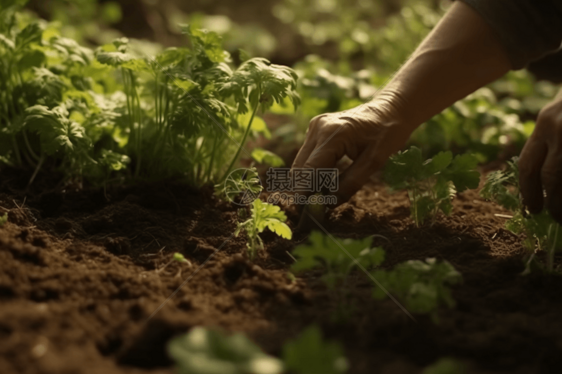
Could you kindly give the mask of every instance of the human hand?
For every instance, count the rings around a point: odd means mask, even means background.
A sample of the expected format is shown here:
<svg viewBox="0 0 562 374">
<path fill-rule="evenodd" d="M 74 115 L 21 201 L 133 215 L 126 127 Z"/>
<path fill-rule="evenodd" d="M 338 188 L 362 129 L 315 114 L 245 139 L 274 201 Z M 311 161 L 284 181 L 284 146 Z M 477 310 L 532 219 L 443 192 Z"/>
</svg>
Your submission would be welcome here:
<svg viewBox="0 0 562 374">
<path fill-rule="evenodd" d="M 349 110 L 333 113 L 322 114 L 312 119 L 305 141 L 291 168 L 334 168 L 339 160 L 345 155 L 354 161 L 340 176 L 337 197 L 337 206 L 346 201 L 365 184 L 373 173 L 383 167 L 389 156 L 398 151 L 403 147 L 414 128 L 406 125 L 396 114 L 397 110 L 390 108 L 388 103 L 383 101 L 374 101 Z"/>
<path fill-rule="evenodd" d="M 523 203 L 533 214 L 540 213 L 545 206 L 557 222 L 562 223 L 562 94 L 557 99 L 541 110 L 538 117 L 535 129 L 522 151 L 519 162 L 519 180 Z M 546 197 L 543 192 L 546 191 Z"/>
</svg>

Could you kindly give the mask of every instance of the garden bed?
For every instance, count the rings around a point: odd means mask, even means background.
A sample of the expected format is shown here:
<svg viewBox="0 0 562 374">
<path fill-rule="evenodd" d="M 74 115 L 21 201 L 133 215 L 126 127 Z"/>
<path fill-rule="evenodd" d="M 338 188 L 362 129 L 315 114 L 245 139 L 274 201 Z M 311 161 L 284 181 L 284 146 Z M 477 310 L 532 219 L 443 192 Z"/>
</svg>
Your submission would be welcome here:
<svg viewBox="0 0 562 374">
<path fill-rule="evenodd" d="M 279 355 L 282 345 L 312 323 L 321 325 L 325 338 L 341 342 L 351 366 L 350 373 L 418 373 L 442 357 L 452 357 L 464 362 L 471 373 L 554 373 L 562 366 L 562 277 L 536 274 L 521 277 L 523 249 L 519 238 L 503 228 L 505 210 L 480 198 L 477 191 L 468 191 L 455 198 L 451 217 L 440 215 L 434 225 L 416 228 L 410 216 L 406 192 L 390 194 L 382 184 L 372 182 L 351 200 L 331 213 L 325 227 L 336 237 L 363 238 L 377 233 L 373 242 L 386 250 L 385 268 L 407 260 L 434 257 L 447 260 L 463 275 L 463 283 L 453 289 L 456 308 L 440 310 L 438 325 L 425 315 L 415 315 L 415 323 L 390 300 L 374 301 L 370 280 L 359 271 L 352 274 L 351 287 L 355 308 L 347 324 L 331 322 L 336 300 L 319 280 L 320 272 L 307 273 L 294 284 L 286 274 L 293 260 L 288 253 L 298 244 L 267 233 L 263 236 L 266 249 L 251 263 L 245 256 L 246 238 L 232 236 L 237 222 L 236 207 L 214 198 L 210 189 L 196 190 L 172 182 L 106 190 L 96 189 L 63 192 L 40 175 L 31 192 L 23 193 L 30 175 L 5 170 L 0 181 L 0 215 L 8 209 L 8 222 L 0 230 L 0 373 L 170 373 L 174 369 L 164 350 L 168 339 L 197 325 L 219 326 L 229 331 L 243 331 L 270 354 Z M 181 252 L 193 265 L 174 263 L 158 271 L 171 260 L 173 252 Z"/>
</svg>

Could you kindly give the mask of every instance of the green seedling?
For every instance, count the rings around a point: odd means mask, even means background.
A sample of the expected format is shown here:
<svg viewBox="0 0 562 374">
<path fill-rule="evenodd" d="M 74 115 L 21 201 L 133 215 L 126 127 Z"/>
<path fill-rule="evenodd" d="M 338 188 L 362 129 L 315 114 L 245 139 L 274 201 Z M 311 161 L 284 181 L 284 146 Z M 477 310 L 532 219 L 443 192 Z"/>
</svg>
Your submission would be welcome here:
<svg viewBox="0 0 562 374">
<path fill-rule="evenodd" d="M 337 300 L 336 320 L 346 320 L 351 312 L 352 306 L 348 299 L 347 279 L 350 273 L 355 267 L 367 268 L 380 265 L 384 260 L 385 253 L 381 247 L 372 248 L 372 238 L 366 238 L 362 240 L 342 239 L 335 240 L 328 236 L 323 235 L 317 231 L 313 231 L 308 238 L 310 244 L 303 244 L 296 247 L 292 254 L 298 259 L 290 268 L 296 274 L 321 267 L 325 272 L 321 278 L 328 288 L 335 293 Z"/>
<path fill-rule="evenodd" d="M 283 238 L 288 239 L 292 239 L 292 230 L 284 223 L 287 219 L 285 213 L 280 210 L 280 207 L 263 202 L 259 198 L 252 202 L 251 216 L 243 222 L 239 223 L 234 236 L 238 236 L 242 229 L 245 231 L 249 240 L 247 244 L 248 251 L 250 258 L 254 258 L 258 250 L 263 249 L 263 242 L 259 235 L 267 228 Z"/>
<path fill-rule="evenodd" d="M 398 298 L 409 312 L 416 313 L 430 314 L 433 320 L 437 322 L 437 309 L 441 304 L 452 308 L 455 304 L 449 286 L 462 282 L 462 276 L 449 262 L 445 261 L 438 262 L 435 258 L 429 258 L 424 261 L 412 260 L 399 264 L 392 270 L 376 270 L 372 274 L 386 291 Z M 387 297 L 387 293 L 380 286 L 373 291 L 373 296 L 377 299 L 383 299 Z"/>
<path fill-rule="evenodd" d="M 320 329 L 316 326 L 310 326 L 295 339 L 285 344 L 283 348 L 283 359 L 286 369 L 295 374 L 342 374 L 347 372 L 349 366 L 340 346 L 334 342 L 323 342 L 322 335 Z"/>
<path fill-rule="evenodd" d="M 157 273 L 161 273 L 163 271 L 170 265 L 173 263 L 178 263 L 187 265 L 188 269 L 192 267 L 192 263 L 184 257 L 181 253 L 177 252 L 175 252 L 172 257 L 172 259 L 161 268 L 156 271 Z M 177 275 L 175 276 L 181 276 L 181 270 L 182 272 L 181 266 L 180 268 Z"/>
<path fill-rule="evenodd" d="M 4 226 L 7 223 L 8 219 L 8 215 L 6 212 L 5 214 L 0 216 L 0 227 Z"/>
<path fill-rule="evenodd" d="M 554 255 L 556 251 L 562 247 L 562 231 L 559 224 L 555 221 L 546 210 L 536 215 L 530 215 L 526 210 L 519 196 L 519 182 L 518 159 L 517 157 L 508 162 L 507 168 L 503 171 L 496 171 L 489 174 L 484 187 L 481 192 L 482 197 L 494 201 L 506 209 L 510 210 L 514 216 L 506 222 L 506 228 L 517 235 L 521 234 L 525 235 L 524 245 L 529 251 L 529 255 L 525 262 L 525 267 L 524 274 L 529 274 L 533 265 L 539 268 L 543 267 L 534 259 L 537 252 L 545 251 L 547 255 L 546 271 L 551 272 L 554 270 Z"/>
<path fill-rule="evenodd" d="M 452 199 L 455 193 L 479 187 L 480 174 L 475 169 L 479 160 L 474 156 L 466 154 L 453 157 L 450 151 L 439 153 L 431 159 L 424 161 L 420 149 L 416 147 L 412 147 L 408 150 L 391 157 L 384 170 L 384 179 L 392 189 L 407 189 L 411 205 L 412 217 L 418 227 L 429 217 L 434 224 L 437 213 L 441 211 L 448 216 L 452 210 Z"/>
<path fill-rule="evenodd" d="M 441 358 L 436 362 L 429 366 L 424 369 L 421 374 L 466 374 L 467 370 L 466 366 L 461 362 L 455 359 L 451 358 Z"/>
<path fill-rule="evenodd" d="M 221 332 L 216 330 L 207 329 L 203 327 L 194 327 L 189 333 L 175 338 L 168 343 L 167 350 L 170 357 L 175 361 L 178 373 L 183 374 L 281 374 L 284 366 L 280 360 L 266 354 L 257 346 L 242 334 L 238 333 L 228 336 Z"/>
</svg>

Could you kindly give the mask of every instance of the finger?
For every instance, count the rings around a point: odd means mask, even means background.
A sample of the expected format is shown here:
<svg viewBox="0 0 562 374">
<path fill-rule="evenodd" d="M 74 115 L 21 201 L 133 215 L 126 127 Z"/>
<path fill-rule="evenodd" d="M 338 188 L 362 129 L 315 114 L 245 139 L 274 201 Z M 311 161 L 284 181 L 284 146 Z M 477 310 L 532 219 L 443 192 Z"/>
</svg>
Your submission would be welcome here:
<svg viewBox="0 0 562 374">
<path fill-rule="evenodd" d="M 377 154 L 377 147 L 371 147 L 364 150 L 356 159 L 340 176 L 338 191 L 336 195 L 337 197 L 337 205 L 340 205 L 347 201 L 359 190 L 367 183 L 372 174 L 383 167 L 387 157 L 382 156 Z"/>
<path fill-rule="evenodd" d="M 531 213 L 535 214 L 540 213 L 543 207 L 543 187 L 541 173 L 548 149 L 544 142 L 535 140 L 531 137 L 525 145 L 521 153 L 519 164 L 519 178 L 520 190 L 523 200 L 523 204 L 528 208 Z"/>
<path fill-rule="evenodd" d="M 365 185 L 373 174 L 384 166 L 390 155 L 396 152 L 402 148 L 411 134 L 411 130 L 398 126 L 394 123 L 388 123 L 381 127 L 376 141 L 373 141 L 371 146 L 364 149 L 351 165 L 341 174 L 339 189 L 337 206 L 347 201 L 360 189 Z"/>
<path fill-rule="evenodd" d="M 309 158 L 312 153 L 316 147 L 317 142 L 315 138 L 307 135 L 307 136 L 303 145 L 299 151 L 292 165 L 292 168 L 302 168 L 305 163 Z"/>
<path fill-rule="evenodd" d="M 303 145 L 299 151 L 292 165 L 292 168 L 302 168 L 316 147 L 317 143 L 317 134 L 316 129 L 318 125 L 318 121 L 320 120 L 321 116 L 317 116 L 311 120 L 308 131 L 306 135 L 305 141 Z"/>
<path fill-rule="evenodd" d="M 546 200 L 545 205 L 553 218 L 560 223 L 562 223 L 562 153 L 551 150 L 549 151 L 541 171 L 541 177 L 546 193 Z"/>
</svg>

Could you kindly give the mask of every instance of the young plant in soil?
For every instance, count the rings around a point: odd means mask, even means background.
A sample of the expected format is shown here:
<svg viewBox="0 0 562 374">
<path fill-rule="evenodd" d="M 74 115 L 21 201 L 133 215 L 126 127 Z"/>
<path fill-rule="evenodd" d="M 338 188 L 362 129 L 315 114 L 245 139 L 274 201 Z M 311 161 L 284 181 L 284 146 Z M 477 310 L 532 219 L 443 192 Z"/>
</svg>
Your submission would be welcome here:
<svg viewBox="0 0 562 374">
<path fill-rule="evenodd" d="M 424 161 L 420 148 L 413 147 L 392 157 L 391 157 L 384 170 L 384 180 L 393 189 L 407 189 L 411 205 L 411 213 L 417 227 L 423 224 L 426 219 L 430 218 L 433 225 L 439 210 L 448 216 L 452 210 L 452 199 L 455 193 L 479 187 L 480 174 L 475 169 L 478 163 L 477 157 L 467 154 L 459 155 L 453 158 L 451 151 L 441 152 L 432 158 Z"/>
<path fill-rule="evenodd" d="M 168 354 L 175 362 L 179 374 L 279 374 L 289 372 L 295 374 L 344 374 L 348 368 L 348 363 L 338 343 L 323 341 L 320 329 L 316 326 L 310 326 L 293 340 L 286 343 L 283 347 L 282 360 L 266 354 L 256 345 L 242 333 L 228 335 L 218 330 L 201 327 L 195 327 L 185 334 L 177 337 L 168 342 L 167 349 Z"/>
<path fill-rule="evenodd" d="M 331 237 L 323 235 L 319 232 L 313 231 L 308 238 L 310 243 L 297 246 L 292 253 L 298 259 L 290 268 L 295 273 L 299 273 L 317 268 L 323 268 L 325 273 L 321 278 L 328 288 L 335 293 L 337 300 L 337 309 L 333 319 L 343 321 L 348 319 L 353 309 L 348 296 L 347 280 L 351 270 L 357 267 L 367 268 L 380 265 L 384 261 L 385 251 L 380 247 L 372 248 L 372 238 L 366 238 L 362 240 L 340 239 L 336 242 Z M 345 250 L 343 251 L 339 243 Z"/>
<path fill-rule="evenodd" d="M 283 360 L 286 369 L 295 374 L 341 374 L 346 373 L 349 365 L 339 344 L 332 342 L 323 342 L 321 330 L 316 326 L 310 326 L 305 330 L 295 339 L 286 343 L 283 348 Z"/>
<path fill-rule="evenodd" d="M 376 270 L 372 274 L 388 292 L 398 298 L 409 312 L 416 313 L 430 314 L 433 320 L 437 323 L 437 308 L 442 304 L 449 307 L 453 307 L 455 302 L 451 295 L 449 286 L 462 282 L 462 276 L 449 262 L 445 261 L 438 262 L 435 258 L 429 258 L 424 261 L 412 260 L 399 264 L 392 270 Z M 382 299 L 386 298 L 387 294 L 380 286 L 373 291 L 373 298 Z"/>
<path fill-rule="evenodd" d="M 248 237 L 248 241 L 247 246 L 250 259 L 254 258 L 258 250 L 263 249 L 263 242 L 259 235 L 267 228 L 283 238 L 291 240 L 292 236 L 292 231 L 285 223 L 287 219 L 285 213 L 280 210 L 280 207 L 263 202 L 259 198 L 252 202 L 251 216 L 243 222 L 239 223 L 234 236 L 238 236 L 242 229 L 245 231 Z M 239 213 L 246 212 L 242 208 Z"/>
<path fill-rule="evenodd" d="M 533 266 L 544 269 L 540 263 L 534 260 L 537 253 L 542 251 L 546 252 L 546 271 L 550 272 L 554 271 L 554 257 L 556 250 L 562 248 L 562 231 L 559 224 L 555 221 L 546 210 L 536 215 L 532 215 L 527 212 L 519 196 L 519 181 L 518 158 L 516 157 L 508 162 L 507 168 L 503 171 L 496 171 L 489 174 L 481 193 L 482 197 L 493 201 L 512 212 L 513 216 L 506 224 L 506 228 L 517 235 L 525 234 L 524 246 L 529 250 L 529 255 L 525 262 L 525 269 L 524 274 L 528 274 Z"/>
<path fill-rule="evenodd" d="M 195 327 L 186 334 L 175 338 L 168 343 L 167 352 L 176 363 L 178 373 L 183 374 L 281 374 L 283 370 L 283 363 L 278 359 L 266 354 L 243 334 L 239 333 L 228 336 L 221 332 L 216 330 L 207 329 L 203 327 Z"/>
</svg>

